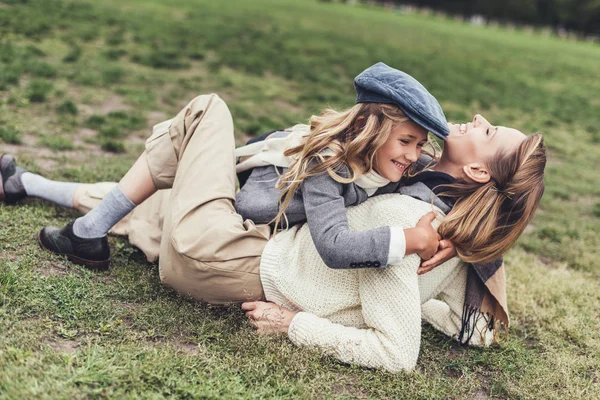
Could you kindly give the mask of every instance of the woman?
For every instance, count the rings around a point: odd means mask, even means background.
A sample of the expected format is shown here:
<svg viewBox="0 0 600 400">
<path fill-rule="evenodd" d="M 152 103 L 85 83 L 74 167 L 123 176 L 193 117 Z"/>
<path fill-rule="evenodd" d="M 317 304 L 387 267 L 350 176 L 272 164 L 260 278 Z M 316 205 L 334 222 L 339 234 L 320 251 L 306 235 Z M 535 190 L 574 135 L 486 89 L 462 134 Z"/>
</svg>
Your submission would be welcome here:
<svg viewBox="0 0 600 400">
<path fill-rule="evenodd" d="M 454 337 L 472 336 L 471 344 L 489 344 L 492 323 L 475 317 L 475 327 L 465 323 L 474 314 L 487 313 L 507 323 L 502 269 L 495 265 L 487 277 L 480 279 L 487 285 L 480 291 L 471 288 L 472 271 L 455 257 L 424 276 L 415 274 L 420 261 L 417 255 L 406 256 L 399 265 L 384 269 L 334 270 L 326 268 L 316 251 L 306 227 L 295 227 L 270 241 L 270 228 L 241 218 L 234 210 L 235 183 L 233 127 L 227 105 L 215 95 L 197 97 L 173 120 L 168 134 L 155 135 L 149 139 L 146 151 L 121 182 L 129 187 L 144 185 L 147 176 L 157 188 L 173 187 L 171 191 L 161 191 L 137 208 L 129 220 L 130 239 L 151 258 L 158 254 L 161 281 L 183 294 L 215 304 L 246 301 L 243 306 L 252 322 L 262 332 L 286 332 L 295 344 L 317 348 L 343 361 L 395 371 L 412 369 L 418 358 L 421 317 L 443 332 Z M 376 197 L 348 210 L 348 220 L 353 229 L 370 229 L 392 223 L 409 228 L 431 209 L 432 193 L 441 175 L 452 177 L 440 197 L 450 203 L 454 200 L 453 212 L 439 227 L 440 232 L 455 242 L 464 242 L 463 258 L 491 259 L 505 252 L 514 242 L 532 217 L 542 195 L 545 152 L 541 135 L 527 136 L 513 129 L 491 125 L 482 116 L 476 116 L 471 123 L 451 127 L 445 150 L 434 169 L 408 185 L 404 195 L 388 195 Z M 80 207 L 91 201 L 98 186 L 91 186 L 75 197 Z M 44 248 L 57 244 L 44 241 L 54 236 L 59 228 L 45 228 L 39 236 Z M 159 244 L 149 233 L 157 224 L 161 235 Z"/>
</svg>

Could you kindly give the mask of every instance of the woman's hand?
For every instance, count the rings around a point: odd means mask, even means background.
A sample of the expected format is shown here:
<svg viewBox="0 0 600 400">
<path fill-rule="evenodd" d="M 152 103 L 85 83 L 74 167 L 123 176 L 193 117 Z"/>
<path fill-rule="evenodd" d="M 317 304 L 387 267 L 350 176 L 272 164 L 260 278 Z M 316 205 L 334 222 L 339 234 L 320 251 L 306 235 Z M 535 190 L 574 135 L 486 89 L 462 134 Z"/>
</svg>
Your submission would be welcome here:
<svg viewBox="0 0 600 400">
<path fill-rule="evenodd" d="M 426 273 L 457 255 L 456 250 L 452 242 L 448 240 L 439 240 L 439 248 L 437 252 L 433 257 L 426 261 L 422 262 L 416 273 L 420 275 Z"/>
<path fill-rule="evenodd" d="M 258 333 L 264 334 L 283 333 L 287 333 L 290 325 L 294 317 L 297 313 L 271 302 L 253 301 L 255 302 L 246 302 L 241 305 L 242 310 L 246 311 L 246 315 L 249 319 L 251 324 L 257 329 Z"/>
</svg>

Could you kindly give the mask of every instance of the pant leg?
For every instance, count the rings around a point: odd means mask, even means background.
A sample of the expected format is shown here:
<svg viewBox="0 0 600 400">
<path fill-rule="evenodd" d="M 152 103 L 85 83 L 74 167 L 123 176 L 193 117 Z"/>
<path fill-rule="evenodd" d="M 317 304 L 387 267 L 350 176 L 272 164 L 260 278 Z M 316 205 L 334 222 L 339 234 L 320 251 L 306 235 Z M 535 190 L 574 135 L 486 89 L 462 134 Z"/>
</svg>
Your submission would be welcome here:
<svg viewBox="0 0 600 400">
<path fill-rule="evenodd" d="M 244 220 L 235 212 L 234 205 L 236 185 L 233 121 L 227 106 L 216 94 L 199 96 L 190 102 L 171 122 L 167 131 L 155 131 L 147 143 L 146 149 L 149 168 L 158 189 L 172 185 L 169 208 L 164 218 L 159 260 L 161 281 L 183 294 L 215 304 L 244 301 L 262 298 L 263 294 L 259 274 L 260 255 L 270 236 L 270 228 L 266 226 L 256 226 L 252 221 Z"/>
</svg>

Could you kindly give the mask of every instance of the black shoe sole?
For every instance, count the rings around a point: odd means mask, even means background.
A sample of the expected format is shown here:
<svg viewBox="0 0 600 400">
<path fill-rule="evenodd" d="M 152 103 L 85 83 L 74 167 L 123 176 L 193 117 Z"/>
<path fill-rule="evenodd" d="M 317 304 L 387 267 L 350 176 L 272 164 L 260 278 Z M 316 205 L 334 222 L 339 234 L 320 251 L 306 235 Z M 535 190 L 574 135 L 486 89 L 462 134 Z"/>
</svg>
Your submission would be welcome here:
<svg viewBox="0 0 600 400">
<path fill-rule="evenodd" d="M 110 263 L 110 259 L 102 261 L 98 261 L 88 260 L 78 257 L 74 255 L 62 253 L 56 253 L 49 249 L 44 246 L 40 238 L 40 232 L 38 232 L 36 236 L 38 243 L 41 248 L 54 254 L 64 255 L 67 256 L 68 260 L 77 265 L 82 265 L 89 269 L 99 271 L 105 271 L 109 269 Z"/>
</svg>

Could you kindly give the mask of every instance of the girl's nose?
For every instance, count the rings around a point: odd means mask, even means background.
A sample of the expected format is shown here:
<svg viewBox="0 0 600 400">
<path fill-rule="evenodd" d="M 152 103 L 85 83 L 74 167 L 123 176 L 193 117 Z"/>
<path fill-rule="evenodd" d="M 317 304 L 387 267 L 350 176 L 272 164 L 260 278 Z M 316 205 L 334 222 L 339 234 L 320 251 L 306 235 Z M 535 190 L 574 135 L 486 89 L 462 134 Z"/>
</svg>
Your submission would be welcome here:
<svg viewBox="0 0 600 400">
<path fill-rule="evenodd" d="M 405 157 L 406 159 L 412 163 L 416 162 L 418 159 L 420 155 L 420 150 L 418 149 L 414 149 L 414 150 L 407 153 Z"/>
</svg>

